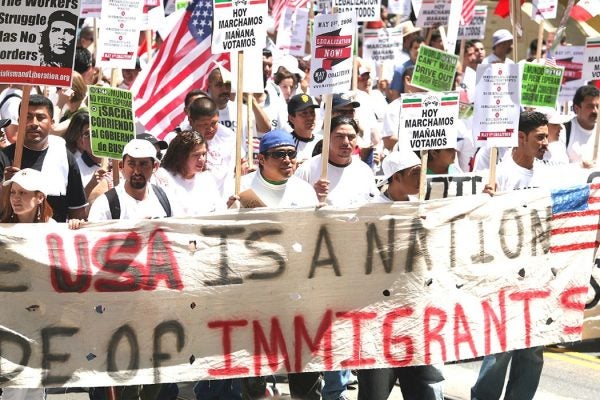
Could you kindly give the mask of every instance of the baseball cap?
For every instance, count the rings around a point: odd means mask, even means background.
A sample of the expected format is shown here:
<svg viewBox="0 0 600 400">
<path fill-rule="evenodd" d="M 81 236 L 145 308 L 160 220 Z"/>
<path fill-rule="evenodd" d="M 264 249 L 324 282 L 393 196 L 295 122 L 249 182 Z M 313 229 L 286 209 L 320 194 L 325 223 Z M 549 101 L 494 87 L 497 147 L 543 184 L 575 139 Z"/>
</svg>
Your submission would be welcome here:
<svg viewBox="0 0 600 400">
<path fill-rule="evenodd" d="M 279 129 L 268 132 L 260 139 L 259 152 L 263 153 L 273 148 L 285 146 L 291 146 L 296 147 L 295 141 L 292 135 L 288 132 L 284 130 Z"/>
<path fill-rule="evenodd" d="M 167 142 L 163 140 L 159 140 L 153 135 L 149 133 L 148 134 L 147 132 L 136 135 L 136 139 L 141 139 L 146 140 L 153 144 L 154 145 L 158 145 L 159 149 L 161 150 L 165 150 L 169 147 L 168 146 Z"/>
<path fill-rule="evenodd" d="M 123 158 L 127 155 L 134 158 L 152 158 L 158 161 L 156 157 L 156 150 L 153 144 L 148 140 L 135 138 L 125 145 L 123 152 Z"/>
<path fill-rule="evenodd" d="M 509 30 L 505 29 L 501 29 L 494 32 L 492 40 L 492 47 L 494 47 L 498 44 L 508 41 L 513 40 L 513 36 Z"/>
<path fill-rule="evenodd" d="M 421 165 L 421 161 L 417 155 L 412 151 L 407 149 L 407 150 L 392 151 L 383 161 L 382 164 L 382 169 L 384 174 L 383 181 L 387 181 L 391 176 L 398 172 L 403 170 L 417 165 Z"/>
<path fill-rule="evenodd" d="M 48 189 L 46 186 L 46 181 L 43 175 L 40 171 L 29 168 L 25 168 L 15 173 L 11 179 L 4 182 L 2 186 L 7 186 L 13 182 L 18 184 L 24 189 L 28 191 L 39 191 L 47 195 Z"/>
<path fill-rule="evenodd" d="M 11 119 L 0 119 L 0 129 L 5 127 L 11 124 Z"/>
<path fill-rule="evenodd" d="M 288 110 L 288 114 L 294 114 L 299 111 L 302 111 L 308 108 L 320 108 L 316 101 L 313 97 L 306 94 L 298 94 L 291 97 L 287 105 Z"/>
<path fill-rule="evenodd" d="M 332 98 L 332 109 L 334 109 L 348 105 L 352 105 L 353 109 L 354 108 L 360 107 L 360 103 L 356 101 L 353 100 L 352 97 L 347 94 L 334 94 Z"/>
</svg>

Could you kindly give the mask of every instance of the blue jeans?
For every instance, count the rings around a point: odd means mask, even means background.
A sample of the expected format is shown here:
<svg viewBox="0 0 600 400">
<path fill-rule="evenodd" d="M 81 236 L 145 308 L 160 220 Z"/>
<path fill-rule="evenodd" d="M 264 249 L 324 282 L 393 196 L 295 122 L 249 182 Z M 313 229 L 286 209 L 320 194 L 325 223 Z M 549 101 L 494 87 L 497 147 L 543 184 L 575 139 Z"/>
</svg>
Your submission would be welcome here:
<svg viewBox="0 0 600 400">
<path fill-rule="evenodd" d="M 241 378 L 235 378 L 233 379 L 216 380 L 198 381 L 194 387 L 194 391 L 197 400 L 242 400 L 242 382 Z"/>
<path fill-rule="evenodd" d="M 398 380 L 404 400 L 444 400 L 443 391 L 443 384 L 444 378 L 440 365 L 425 365 L 400 368 L 366 369 L 368 370 L 358 370 L 358 400 L 387 400 L 397 380 Z"/>
<path fill-rule="evenodd" d="M 337 400 L 340 396 L 346 389 L 351 377 L 351 370 L 342 370 L 340 371 L 327 371 L 323 373 L 324 377 L 324 385 L 322 391 L 322 400 Z"/>
<path fill-rule="evenodd" d="M 509 377 L 504 398 L 506 400 L 531 400 L 535 395 L 539 382 L 543 366 L 543 347 L 540 346 L 495 354 L 484 357 L 477 381 L 471 390 L 471 400 L 499 400 L 503 389 L 509 362 L 511 362 Z"/>
</svg>

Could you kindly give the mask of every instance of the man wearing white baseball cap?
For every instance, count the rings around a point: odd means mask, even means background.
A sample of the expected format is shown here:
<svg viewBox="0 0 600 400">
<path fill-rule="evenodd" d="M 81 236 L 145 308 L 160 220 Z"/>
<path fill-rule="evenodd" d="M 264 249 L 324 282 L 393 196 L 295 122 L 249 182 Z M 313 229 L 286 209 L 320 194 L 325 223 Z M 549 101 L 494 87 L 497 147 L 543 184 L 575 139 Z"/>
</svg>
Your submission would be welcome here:
<svg viewBox="0 0 600 400">
<path fill-rule="evenodd" d="M 141 219 L 167 217 L 171 216 L 171 210 L 170 203 L 164 191 L 159 187 L 150 183 L 150 179 L 159 166 L 154 145 L 145 139 L 132 139 L 123 149 L 123 159 L 118 163 L 125 181 L 96 199 L 90 209 L 88 220 L 94 222 L 116 219 Z"/>
<path fill-rule="evenodd" d="M 443 385 L 444 377 L 440 365 L 423 365 L 410 367 L 392 368 L 364 369 L 357 372 L 359 385 L 358 400 L 386 400 L 389 396 L 398 380 L 404 398 L 408 399 L 431 400 L 443 400 Z M 407 148 L 392 152 L 382 161 L 382 167 L 384 174 L 383 180 L 387 182 L 388 186 L 386 191 L 373 199 L 371 203 L 388 203 L 396 201 L 409 201 L 411 196 L 418 194 L 421 168 L 421 161 L 415 153 Z"/>
<path fill-rule="evenodd" d="M 505 29 L 501 29 L 494 32 L 492 40 L 492 54 L 488 55 L 483 61 L 482 64 L 502 63 L 512 64 L 515 62 L 507 57 L 511 54 L 513 47 L 513 36 L 509 30 Z"/>
</svg>

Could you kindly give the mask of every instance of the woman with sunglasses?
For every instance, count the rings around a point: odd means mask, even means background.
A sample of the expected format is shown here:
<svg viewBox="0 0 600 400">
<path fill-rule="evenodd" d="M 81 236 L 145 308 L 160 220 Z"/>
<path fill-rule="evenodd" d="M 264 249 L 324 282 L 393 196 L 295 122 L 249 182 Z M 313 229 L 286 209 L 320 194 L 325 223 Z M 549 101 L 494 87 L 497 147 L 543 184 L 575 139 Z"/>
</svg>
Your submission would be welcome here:
<svg viewBox="0 0 600 400">
<path fill-rule="evenodd" d="M 203 136 L 196 132 L 190 130 L 179 133 L 171 142 L 162 161 L 161 166 L 155 175 L 157 182 L 169 195 L 169 199 L 173 199 L 173 215 L 191 217 L 226 209 L 226 204 L 222 199 L 212 174 L 206 170 L 206 165 L 208 146 Z"/>
</svg>

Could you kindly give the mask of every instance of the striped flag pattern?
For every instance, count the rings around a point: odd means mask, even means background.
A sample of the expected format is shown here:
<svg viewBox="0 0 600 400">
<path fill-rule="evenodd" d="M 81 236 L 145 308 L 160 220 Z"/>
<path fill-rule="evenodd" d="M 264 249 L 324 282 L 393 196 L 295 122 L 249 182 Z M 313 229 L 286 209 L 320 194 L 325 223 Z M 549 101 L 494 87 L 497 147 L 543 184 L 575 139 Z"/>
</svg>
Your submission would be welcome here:
<svg viewBox="0 0 600 400">
<path fill-rule="evenodd" d="M 477 0 L 463 0 L 463 5 L 461 15 L 461 24 L 462 26 L 466 26 L 470 24 L 474 16 L 476 1 Z"/>
<path fill-rule="evenodd" d="M 587 249 L 598 246 L 596 232 L 600 226 L 600 184 L 592 184 L 557 190 L 551 192 L 552 208 L 550 242 L 550 253 L 557 253 Z"/>
<path fill-rule="evenodd" d="M 183 106 L 186 93 L 193 89 L 201 89 L 206 87 L 206 77 L 214 61 L 220 61 L 226 68 L 229 64 L 229 54 L 212 55 L 211 50 L 211 40 L 213 9 L 212 0 L 193 0 L 187 8 L 181 19 L 166 39 L 156 55 L 151 66 L 142 71 L 136 80 L 131 90 L 134 95 L 134 108 L 136 116 L 145 127 L 147 132 L 161 138 L 174 129 L 184 118 Z"/>
</svg>

